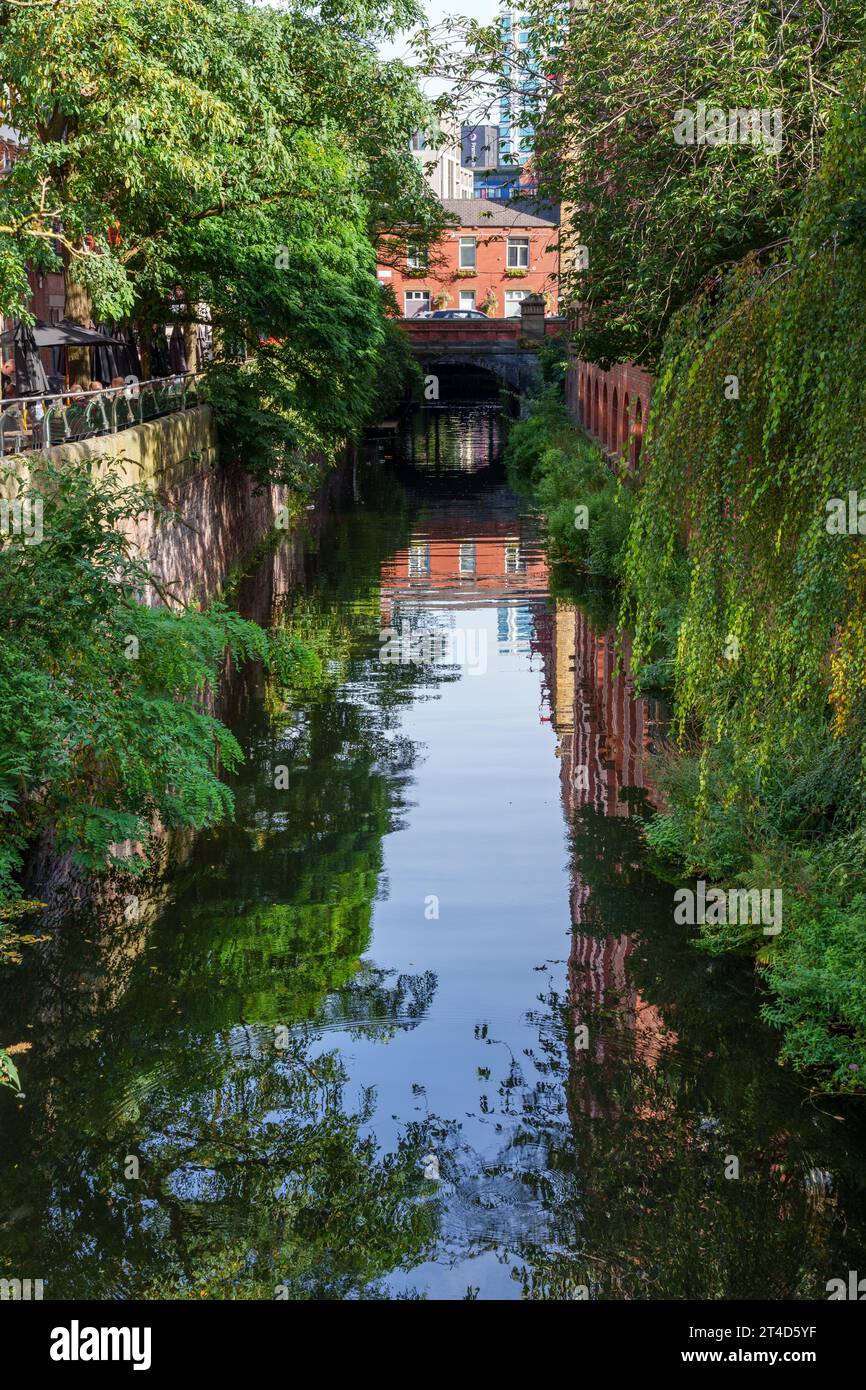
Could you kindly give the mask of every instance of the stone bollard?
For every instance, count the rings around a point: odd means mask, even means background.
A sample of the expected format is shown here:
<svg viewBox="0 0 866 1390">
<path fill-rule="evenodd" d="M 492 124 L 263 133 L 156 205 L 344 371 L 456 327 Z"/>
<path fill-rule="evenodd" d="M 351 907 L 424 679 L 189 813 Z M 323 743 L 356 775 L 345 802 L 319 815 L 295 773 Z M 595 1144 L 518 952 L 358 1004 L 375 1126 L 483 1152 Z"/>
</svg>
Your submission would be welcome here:
<svg viewBox="0 0 866 1390">
<path fill-rule="evenodd" d="M 536 294 L 530 294 L 521 301 L 522 336 L 536 340 L 542 340 L 545 336 L 545 302 L 543 296 Z"/>
</svg>

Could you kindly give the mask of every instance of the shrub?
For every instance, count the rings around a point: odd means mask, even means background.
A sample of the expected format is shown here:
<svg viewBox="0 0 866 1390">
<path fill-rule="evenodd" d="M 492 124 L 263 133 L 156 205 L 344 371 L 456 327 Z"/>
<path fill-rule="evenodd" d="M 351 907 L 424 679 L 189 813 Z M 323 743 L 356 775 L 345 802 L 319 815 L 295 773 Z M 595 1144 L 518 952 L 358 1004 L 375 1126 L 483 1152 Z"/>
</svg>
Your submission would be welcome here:
<svg viewBox="0 0 866 1390">
<path fill-rule="evenodd" d="M 633 501 L 628 487 L 618 478 L 597 447 L 573 425 L 552 386 L 541 398 L 534 412 L 511 428 L 505 459 L 515 486 L 534 495 L 544 512 L 552 560 L 569 563 L 585 573 L 611 580 L 619 579 L 627 540 Z"/>
<path fill-rule="evenodd" d="M 228 653 L 233 661 L 260 660 L 283 681 L 304 656 L 295 638 L 274 638 L 216 601 L 199 610 L 147 606 L 139 599 L 153 579 L 121 531 L 122 524 L 160 506 L 144 489 L 122 487 L 110 473 L 100 478 L 95 464 L 81 463 L 42 467 L 38 489 L 18 483 L 19 499 L 44 502 L 44 537 L 38 545 L 8 539 L 0 550 L 0 903 L 20 897 L 16 880 L 27 845 L 45 830 L 53 831 L 58 850 L 72 849 L 80 863 L 95 870 L 118 862 L 115 845 L 128 839 L 146 846 L 156 817 L 165 825 L 203 827 L 217 822 L 231 810 L 232 794 L 220 777 L 220 769 L 237 767 L 241 756 L 236 739 L 210 712 L 209 704 Z M 123 859 L 126 869 L 141 862 Z"/>
</svg>

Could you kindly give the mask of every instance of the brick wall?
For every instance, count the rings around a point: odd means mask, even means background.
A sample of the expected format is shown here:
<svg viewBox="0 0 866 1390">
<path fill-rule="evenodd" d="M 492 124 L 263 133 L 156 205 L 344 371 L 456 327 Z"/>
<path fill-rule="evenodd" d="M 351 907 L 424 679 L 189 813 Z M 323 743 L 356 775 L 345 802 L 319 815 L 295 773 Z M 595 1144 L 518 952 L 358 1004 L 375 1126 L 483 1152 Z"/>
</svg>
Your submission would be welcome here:
<svg viewBox="0 0 866 1390">
<path fill-rule="evenodd" d="M 630 469 L 638 466 L 648 417 L 652 387 L 652 377 L 643 369 L 631 363 L 615 364 L 606 371 L 590 363 L 576 359 L 566 374 L 566 401 L 573 419 L 584 427 L 608 453 L 619 457 L 625 453 Z"/>
</svg>

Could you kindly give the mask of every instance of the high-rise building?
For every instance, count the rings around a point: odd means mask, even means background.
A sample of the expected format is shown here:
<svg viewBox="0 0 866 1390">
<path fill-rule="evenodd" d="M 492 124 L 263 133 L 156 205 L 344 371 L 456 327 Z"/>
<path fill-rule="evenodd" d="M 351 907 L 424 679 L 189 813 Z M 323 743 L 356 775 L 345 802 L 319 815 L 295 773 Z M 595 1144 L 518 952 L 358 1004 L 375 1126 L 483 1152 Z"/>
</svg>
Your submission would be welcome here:
<svg viewBox="0 0 866 1390">
<path fill-rule="evenodd" d="M 459 122 L 445 119 L 435 131 L 416 131 L 411 138 L 411 151 L 421 166 L 425 178 L 432 191 L 441 199 L 456 199 L 474 196 L 474 178 L 471 170 L 463 166 L 461 155 L 461 128 Z"/>
<path fill-rule="evenodd" d="M 474 173 L 474 197 L 504 199 L 533 197 L 536 191 L 536 181 L 532 166 L 534 130 L 530 114 L 536 91 L 536 74 L 531 52 L 529 20 L 520 8 L 503 0 L 498 22 L 504 48 L 498 96 L 487 117 L 487 123 L 463 127 L 463 164 Z"/>
<path fill-rule="evenodd" d="M 473 175 L 480 175 L 497 169 L 500 163 L 499 146 L 499 128 L 497 124 L 487 123 L 475 125 L 463 125 L 462 130 L 462 159 L 464 167 L 473 171 Z"/>
<path fill-rule="evenodd" d="M 504 52 L 504 58 L 498 108 L 500 163 L 523 166 L 533 153 L 534 128 L 526 114 L 525 107 L 531 103 L 535 85 L 531 52 L 529 21 L 520 8 L 503 0 L 499 20 Z"/>
</svg>

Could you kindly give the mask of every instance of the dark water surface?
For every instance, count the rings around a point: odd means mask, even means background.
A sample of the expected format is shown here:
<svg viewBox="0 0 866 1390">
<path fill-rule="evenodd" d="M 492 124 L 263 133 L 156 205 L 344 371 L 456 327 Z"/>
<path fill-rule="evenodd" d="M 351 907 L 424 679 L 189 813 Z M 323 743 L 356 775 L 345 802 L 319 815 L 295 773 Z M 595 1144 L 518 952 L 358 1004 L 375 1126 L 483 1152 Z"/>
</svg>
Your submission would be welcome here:
<svg viewBox="0 0 866 1390">
<path fill-rule="evenodd" d="M 245 610 L 302 629 L 321 662 L 291 701 L 252 672 L 228 684 L 225 707 L 246 755 L 230 826 L 170 842 L 160 874 L 107 892 L 103 905 L 29 951 L 1 997 L 4 1044 L 19 1043 L 24 1102 L 0 1095 L 0 1277 L 45 1278 L 48 1297 L 803 1298 L 825 1296 L 825 1283 L 863 1265 L 865 1140 L 856 1111 L 816 1097 L 777 1064 L 778 1038 L 762 1026 L 749 964 L 703 957 L 673 924 L 672 890 L 643 869 L 636 820 L 648 799 L 657 711 L 634 697 L 598 611 L 552 593 L 536 517 L 506 486 L 497 462 L 503 423 L 490 403 L 426 409 L 378 448 L 389 464 L 359 463 L 353 493 L 290 579 L 272 555 L 240 591 Z"/>
</svg>

